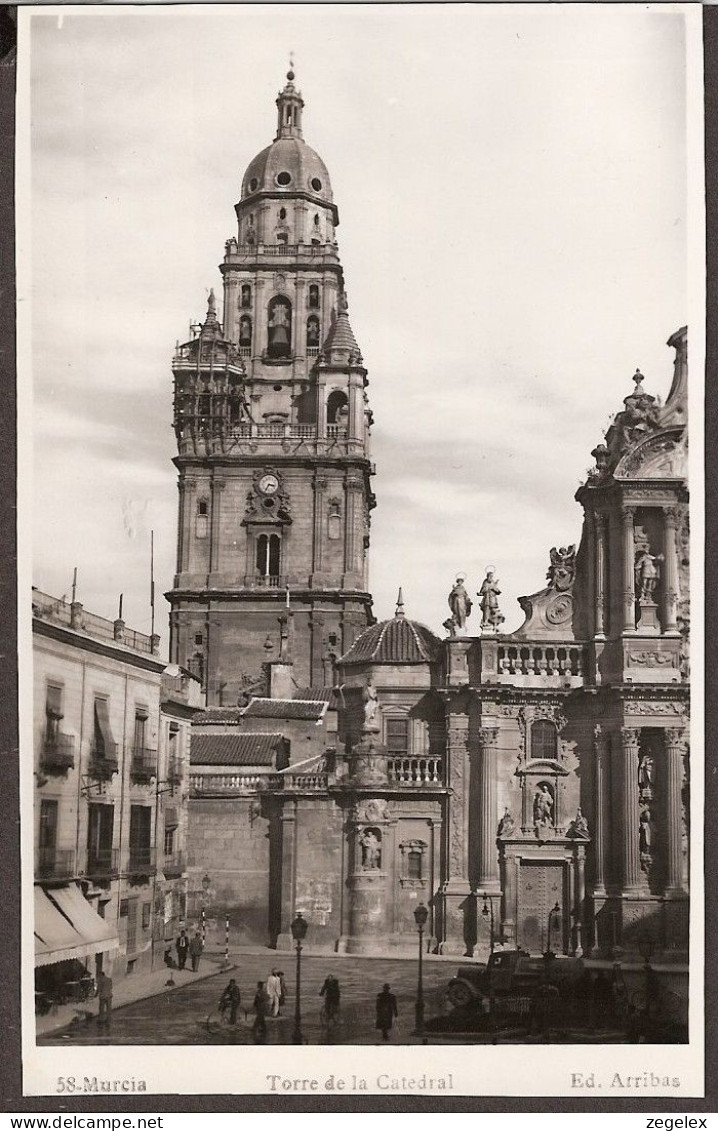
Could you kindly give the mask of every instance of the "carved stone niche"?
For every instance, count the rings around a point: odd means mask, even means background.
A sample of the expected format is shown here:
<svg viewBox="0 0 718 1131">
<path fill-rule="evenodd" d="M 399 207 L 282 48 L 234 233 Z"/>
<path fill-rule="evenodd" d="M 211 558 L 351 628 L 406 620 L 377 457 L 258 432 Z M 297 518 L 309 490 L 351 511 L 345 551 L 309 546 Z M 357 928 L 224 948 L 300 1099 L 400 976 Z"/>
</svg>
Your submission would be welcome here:
<svg viewBox="0 0 718 1131">
<path fill-rule="evenodd" d="M 541 842 L 565 836 L 565 819 L 563 800 L 564 781 L 571 774 L 568 764 L 570 744 L 562 740 L 560 736 L 567 720 L 558 707 L 550 704 L 521 707 L 518 717 L 521 740 L 518 766 L 516 772 L 521 784 L 522 806 L 521 833 L 524 837 L 534 837 Z"/>
<path fill-rule="evenodd" d="M 424 889 L 427 885 L 427 859 L 428 845 L 423 840 L 415 839 L 403 842 L 399 845 L 400 855 L 400 870 L 399 881 L 402 888 Z"/>
<path fill-rule="evenodd" d="M 390 809 L 386 800 L 380 798 L 357 801 L 352 818 L 354 854 L 352 872 L 354 877 L 362 877 L 369 882 L 383 880 L 387 863 L 387 836 L 392 820 Z"/>
</svg>

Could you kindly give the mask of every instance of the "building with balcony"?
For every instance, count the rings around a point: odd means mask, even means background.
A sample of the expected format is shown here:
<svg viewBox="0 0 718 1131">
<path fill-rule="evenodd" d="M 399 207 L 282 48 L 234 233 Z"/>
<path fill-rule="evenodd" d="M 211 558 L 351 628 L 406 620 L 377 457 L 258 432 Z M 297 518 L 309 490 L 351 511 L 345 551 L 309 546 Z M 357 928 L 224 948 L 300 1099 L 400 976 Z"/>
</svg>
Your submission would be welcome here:
<svg viewBox="0 0 718 1131">
<path fill-rule="evenodd" d="M 38 992 L 43 1000 L 61 1000 L 66 982 L 77 983 L 80 963 L 94 976 L 100 968 L 116 976 L 163 961 L 165 936 L 170 939 L 185 913 L 187 878 L 185 863 L 190 722 L 203 701 L 199 679 L 159 658 L 159 639 L 128 630 L 121 619 L 112 622 L 85 611 L 79 602 L 68 603 L 33 589 L 36 961 Z"/>
</svg>

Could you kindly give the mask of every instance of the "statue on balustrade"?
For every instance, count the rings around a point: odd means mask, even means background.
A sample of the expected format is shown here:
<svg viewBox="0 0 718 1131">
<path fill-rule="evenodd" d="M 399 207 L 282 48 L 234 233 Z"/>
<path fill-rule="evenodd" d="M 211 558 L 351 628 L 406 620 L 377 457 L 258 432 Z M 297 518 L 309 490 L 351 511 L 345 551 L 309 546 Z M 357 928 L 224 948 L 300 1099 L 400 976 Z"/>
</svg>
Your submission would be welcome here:
<svg viewBox="0 0 718 1131">
<path fill-rule="evenodd" d="M 452 635 L 465 635 L 467 621 L 472 609 L 472 602 L 464 585 L 465 575 L 458 574 L 448 598 L 448 602 L 452 615 L 450 622 Z"/>
<path fill-rule="evenodd" d="M 481 629 L 497 629 L 505 619 L 499 610 L 498 599 L 501 591 L 498 585 L 498 579 L 494 579 L 494 573 L 492 569 L 487 569 L 485 578 L 478 593 L 482 615 Z"/>
<path fill-rule="evenodd" d="M 563 591 L 569 589 L 575 574 L 576 545 L 572 544 L 567 547 L 558 548 L 554 547 L 550 549 L 550 565 L 546 575 L 551 587 Z"/>
</svg>

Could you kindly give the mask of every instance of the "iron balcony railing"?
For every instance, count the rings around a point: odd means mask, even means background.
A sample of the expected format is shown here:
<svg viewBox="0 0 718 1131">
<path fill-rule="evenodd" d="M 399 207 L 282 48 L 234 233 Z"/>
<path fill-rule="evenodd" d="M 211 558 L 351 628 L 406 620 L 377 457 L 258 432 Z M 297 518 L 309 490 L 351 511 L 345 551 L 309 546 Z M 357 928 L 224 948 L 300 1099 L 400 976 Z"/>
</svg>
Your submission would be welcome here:
<svg viewBox="0 0 718 1131">
<path fill-rule="evenodd" d="M 131 751 L 130 774 L 132 780 L 137 783 L 148 783 L 157 776 L 157 751 L 153 749 L 132 746 Z"/>
<path fill-rule="evenodd" d="M 181 850 L 170 854 L 165 854 L 163 862 L 163 871 L 166 877 L 169 877 L 181 875 L 186 869 L 186 855 Z"/>
<path fill-rule="evenodd" d="M 118 876 L 119 870 L 119 849 L 88 849 L 87 863 L 84 873 L 88 878 L 98 881 Z"/>
<path fill-rule="evenodd" d="M 43 742 L 41 757 L 41 768 L 50 773 L 63 773 L 74 767 L 74 756 L 75 736 L 59 733 L 46 736 Z"/>
<path fill-rule="evenodd" d="M 76 859 L 75 851 L 71 849 L 58 849 L 54 846 L 41 846 L 38 851 L 35 869 L 35 878 L 41 880 L 64 880 L 71 879 L 76 873 L 75 863 Z"/>
<path fill-rule="evenodd" d="M 90 751 L 90 758 L 88 770 L 90 776 L 96 779 L 103 780 L 111 778 L 114 773 L 118 772 L 118 744 L 113 742 L 105 742 L 101 744 L 92 744 Z"/>
<path fill-rule="evenodd" d="M 127 870 L 128 875 L 142 875 L 154 873 L 156 869 L 156 854 L 153 846 L 131 844 L 129 851 L 129 858 Z"/>
</svg>

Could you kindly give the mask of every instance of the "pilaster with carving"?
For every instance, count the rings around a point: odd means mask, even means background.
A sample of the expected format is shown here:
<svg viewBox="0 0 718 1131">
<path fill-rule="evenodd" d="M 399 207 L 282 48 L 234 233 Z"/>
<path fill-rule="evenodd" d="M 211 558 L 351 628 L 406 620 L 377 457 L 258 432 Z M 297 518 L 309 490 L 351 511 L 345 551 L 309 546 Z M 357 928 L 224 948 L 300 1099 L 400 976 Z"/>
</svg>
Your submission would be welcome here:
<svg viewBox="0 0 718 1131">
<path fill-rule="evenodd" d="M 482 890 L 499 890 L 499 873 L 496 843 L 497 831 L 497 744 L 499 731 L 497 726 L 483 725 L 477 733 L 479 751 L 479 843 L 478 864 L 479 868 L 478 885 Z"/>
<path fill-rule="evenodd" d="M 447 739 L 447 782 L 451 789 L 446 827 L 448 872 L 448 881 L 457 880 L 468 882 L 467 838 L 465 829 L 467 814 L 468 790 L 468 718 L 452 716 L 449 720 Z"/>
<path fill-rule="evenodd" d="M 684 780 L 684 760 L 687 756 L 687 744 L 683 729 L 666 729 L 663 733 L 665 757 L 666 818 L 666 879 L 665 890 L 667 895 L 679 895 L 685 893 L 684 878 L 684 847 L 683 840 L 684 818 L 683 794 Z"/>
<path fill-rule="evenodd" d="M 638 761 L 640 737 L 640 729 L 623 727 L 621 731 L 620 740 L 614 747 L 614 755 L 616 763 L 616 781 L 619 787 L 619 799 L 621 824 L 620 840 L 621 883 L 624 894 L 634 894 L 638 892 L 640 884 Z"/>
</svg>

